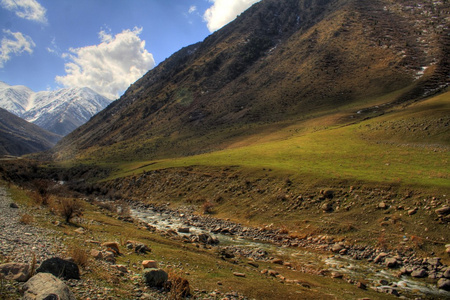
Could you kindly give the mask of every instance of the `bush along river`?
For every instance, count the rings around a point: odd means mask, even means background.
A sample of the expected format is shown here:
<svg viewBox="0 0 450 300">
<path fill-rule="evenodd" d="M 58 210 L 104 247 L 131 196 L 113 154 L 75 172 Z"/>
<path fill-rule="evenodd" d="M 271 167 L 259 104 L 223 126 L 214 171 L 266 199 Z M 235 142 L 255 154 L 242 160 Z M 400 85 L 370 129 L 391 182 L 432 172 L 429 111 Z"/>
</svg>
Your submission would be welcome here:
<svg viewBox="0 0 450 300">
<path fill-rule="evenodd" d="M 132 203 L 131 215 L 149 230 L 158 232 L 169 238 L 183 241 L 187 243 L 196 243 L 206 248 L 217 248 L 218 254 L 226 258 L 231 258 L 241 256 L 256 262 L 261 261 L 283 264 L 287 267 L 297 271 L 343 279 L 364 289 L 370 288 L 380 292 L 387 293 L 409 299 L 423 298 L 428 299 L 450 299 L 450 267 L 442 264 L 439 257 L 425 258 L 416 257 L 412 250 L 407 253 L 393 252 L 369 246 L 353 245 L 343 241 L 337 241 L 331 237 L 322 235 L 302 238 L 289 236 L 285 231 L 267 226 L 263 228 L 248 227 L 226 220 L 195 214 L 189 210 L 174 210 L 164 206 L 149 205 Z M 271 270 L 265 270 L 269 275 L 276 276 L 287 281 L 284 277 L 278 274 L 270 274 Z"/>
</svg>

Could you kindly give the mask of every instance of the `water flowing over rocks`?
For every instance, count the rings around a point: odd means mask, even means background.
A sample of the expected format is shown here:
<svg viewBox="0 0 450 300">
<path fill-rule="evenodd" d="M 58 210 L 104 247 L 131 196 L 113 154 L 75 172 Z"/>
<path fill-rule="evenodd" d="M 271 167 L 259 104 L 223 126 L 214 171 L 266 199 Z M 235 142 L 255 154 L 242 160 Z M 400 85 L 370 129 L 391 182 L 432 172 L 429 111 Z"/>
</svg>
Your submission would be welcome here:
<svg viewBox="0 0 450 300">
<path fill-rule="evenodd" d="M 219 219 L 206 215 L 198 215 L 187 209 L 170 209 L 164 205 L 156 205 L 136 204 L 131 213 L 143 223 L 149 230 L 158 231 L 163 235 L 167 236 L 167 232 L 171 232 L 171 238 L 190 240 L 191 236 L 202 235 L 215 237 L 219 242 L 211 245 L 218 247 L 218 255 L 228 260 L 238 256 L 246 257 L 254 261 L 270 261 L 278 263 L 277 258 L 273 258 L 267 251 L 257 245 L 268 243 L 282 249 L 303 249 L 310 251 L 330 252 L 335 254 L 335 258 L 349 259 L 362 264 L 375 264 L 383 268 L 389 269 L 401 276 L 408 276 L 398 284 L 394 283 L 395 287 L 382 285 L 378 281 L 369 284 L 348 279 L 348 270 L 331 271 L 325 270 L 318 272 L 336 278 L 345 278 L 351 283 L 358 285 L 362 288 L 371 288 L 384 293 L 399 295 L 399 290 L 411 291 L 406 282 L 415 278 L 428 278 L 434 280 L 437 288 L 441 291 L 433 291 L 440 295 L 445 292 L 447 287 L 445 274 L 448 270 L 447 266 L 443 265 L 438 257 L 422 258 L 417 257 L 414 251 L 399 251 L 382 249 L 368 245 L 356 245 L 344 240 L 338 240 L 327 235 L 310 236 L 303 238 L 291 236 L 279 229 L 268 227 L 258 228 L 250 227 L 227 220 Z M 237 244 L 224 246 L 219 245 L 222 238 L 228 241 L 233 240 Z M 316 272 L 303 267 L 303 271 Z M 254 247 L 244 246 L 252 242 Z M 152 219 L 145 219 L 149 215 L 153 215 Z M 386 209 L 382 203 L 379 208 Z M 194 239 L 190 242 L 200 242 Z M 181 232 L 178 228 L 184 228 Z"/>
</svg>

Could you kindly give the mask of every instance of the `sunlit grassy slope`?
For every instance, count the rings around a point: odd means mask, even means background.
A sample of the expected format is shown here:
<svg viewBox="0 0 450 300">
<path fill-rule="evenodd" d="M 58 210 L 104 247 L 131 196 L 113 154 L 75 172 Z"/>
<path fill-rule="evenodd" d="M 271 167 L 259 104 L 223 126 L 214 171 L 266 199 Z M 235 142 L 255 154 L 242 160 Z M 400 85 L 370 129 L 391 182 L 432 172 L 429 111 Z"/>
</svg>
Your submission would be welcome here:
<svg viewBox="0 0 450 300">
<path fill-rule="evenodd" d="M 449 158 L 450 136 L 449 124 L 450 108 L 450 92 L 448 92 L 405 108 L 397 107 L 381 116 L 360 121 L 341 124 L 343 118 L 352 119 L 350 115 L 333 115 L 296 125 L 272 134 L 269 139 L 263 134 L 242 140 L 237 146 L 220 151 L 194 156 L 147 162 L 139 162 L 121 165 L 121 171 L 114 177 L 130 175 L 147 170 L 196 165 L 220 167 L 232 165 L 250 169 L 272 169 L 273 171 L 313 180 L 339 179 L 358 180 L 377 183 L 391 183 L 405 185 L 436 187 L 450 187 L 450 173 Z"/>
</svg>

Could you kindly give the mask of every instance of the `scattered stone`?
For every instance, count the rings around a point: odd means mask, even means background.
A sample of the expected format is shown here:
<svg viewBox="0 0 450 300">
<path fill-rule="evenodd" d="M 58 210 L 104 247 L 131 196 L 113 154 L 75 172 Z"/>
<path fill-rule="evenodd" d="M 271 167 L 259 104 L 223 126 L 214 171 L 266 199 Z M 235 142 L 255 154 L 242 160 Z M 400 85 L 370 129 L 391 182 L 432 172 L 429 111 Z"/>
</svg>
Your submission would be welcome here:
<svg viewBox="0 0 450 300">
<path fill-rule="evenodd" d="M 128 273 L 128 270 L 126 266 L 124 265 L 113 265 L 112 267 L 116 268 L 119 271 L 123 273 Z"/>
<path fill-rule="evenodd" d="M 63 300 L 76 300 L 74 295 L 65 283 L 51 274 L 47 273 L 39 273 L 34 276 L 24 284 L 23 289 L 24 293 L 23 300 L 46 300 L 44 299 L 50 300 L 54 299 Z"/>
<path fill-rule="evenodd" d="M 408 215 L 411 216 L 417 213 L 418 209 L 417 206 L 416 208 L 408 210 Z"/>
<path fill-rule="evenodd" d="M 80 234 L 84 234 L 85 233 L 85 229 L 82 227 L 79 228 L 74 231 Z"/>
<path fill-rule="evenodd" d="M 100 259 L 99 260 L 103 259 L 103 257 L 104 257 L 102 252 L 98 250 L 94 249 L 93 248 L 90 252 L 90 255 L 96 259 Z"/>
<path fill-rule="evenodd" d="M 445 278 L 450 279 L 450 267 L 447 267 L 444 272 L 443 275 Z"/>
<path fill-rule="evenodd" d="M 50 273 L 55 276 L 63 278 L 66 280 L 71 279 L 80 279 L 80 275 L 78 266 L 73 262 L 56 257 L 45 260 L 36 271 L 38 273 Z"/>
<path fill-rule="evenodd" d="M 102 243 L 101 246 L 102 246 L 108 249 L 108 250 L 112 250 L 115 254 L 120 255 L 119 244 L 116 242 L 104 242 L 106 243 Z"/>
<path fill-rule="evenodd" d="M 156 269 L 157 267 L 157 262 L 153 260 L 144 260 L 142 263 L 143 268 L 146 269 Z"/>
<path fill-rule="evenodd" d="M 104 260 L 110 263 L 115 264 L 116 262 L 115 253 L 110 251 L 102 251 L 103 259 Z"/>
<path fill-rule="evenodd" d="M 190 228 L 188 227 L 180 227 L 176 230 L 180 233 L 190 233 Z"/>
<path fill-rule="evenodd" d="M 331 276 L 332 278 L 336 278 L 338 279 L 343 278 L 343 275 L 341 273 L 337 272 L 331 272 Z"/>
<path fill-rule="evenodd" d="M 333 250 L 331 251 L 337 253 L 344 249 L 345 249 L 345 247 L 343 243 L 336 243 L 332 246 L 331 250 Z"/>
<path fill-rule="evenodd" d="M 246 274 L 237 272 L 233 272 L 233 275 L 237 277 L 246 277 Z"/>
<path fill-rule="evenodd" d="M 256 263 L 252 261 L 250 261 L 247 263 L 251 266 L 256 267 L 254 268 L 259 268 L 259 265 Z"/>
<path fill-rule="evenodd" d="M 321 207 L 321 208 L 323 211 L 324 212 L 330 212 L 334 209 L 333 208 L 332 204 L 327 202 L 328 203 L 324 203 Z"/>
<path fill-rule="evenodd" d="M 419 278 L 423 278 L 428 276 L 428 274 L 426 270 L 421 268 L 420 269 L 414 270 L 411 274 L 412 277 Z"/>
<path fill-rule="evenodd" d="M 428 264 L 434 267 L 440 266 L 443 264 L 440 262 L 441 258 L 439 257 L 435 257 L 431 258 L 428 258 L 427 261 Z"/>
<path fill-rule="evenodd" d="M 143 274 L 144 280 L 148 287 L 163 287 L 165 283 L 166 283 L 168 279 L 168 275 L 164 270 L 155 268 L 147 268 L 149 269 L 144 269 Z"/>
<path fill-rule="evenodd" d="M 385 202 L 381 202 L 378 204 L 378 208 L 381 209 L 388 209 L 389 207 Z"/>
<path fill-rule="evenodd" d="M 446 215 L 450 214 L 450 207 L 446 205 L 440 208 L 435 210 L 436 214 L 438 214 L 440 216 L 448 216 Z"/>
<path fill-rule="evenodd" d="M 395 258 L 388 258 L 386 259 L 385 260 L 385 265 L 389 268 L 393 268 L 397 267 L 398 263 L 397 259 Z"/>
<path fill-rule="evenodd" d="M 283 260 L 278 258 L 275 258 L 270 261 L 270 262 L 274 264 L 278 264 L 281 265 L 283 264 Z"/>
<path fill-rule="evenodd" d="M 267 274 L 270 276 L 276 277 L 279 273 L 277 271 L 273 270 L 267 270 Z"/>
<path fill-rule="evenodd" d="M 362 283 L 364 282 L 358 281 L 356 284 L 357 287 L 364 290 L 367 288 L 366 284 Z"/>
<path fill-rule="evenodd" d="M 441 289 L 448 291 L 450 291 L 450 280 L 445 278 L 442 278 L 438 281 L 437 286 L 440 290 Z"/>
<path fill-rule="evenodd" d="M 20 263 L 8 263 L 4 264 L 0 264 L 0 274 L 4 275 L 6 279 L 10 280 L 14 280 L 20 282 L 26 282 L 29 278 L 29 266 L 28 264 Z"/>
<path fill-rule="evenodd" d="M 388 254 L 383 252 L 381 253 L 375 257 L 374 262 L 375 263 L 379 263 L 383 261 L 384 261 L 385 257 L 389 255 Z"/>
<path fill-rule="evenodd" d="M 334 195 L 334 191 L 332 190 L 325 190 L 324 192 L 323 190 L 323 194 L 326 198 L 330 199 L 333 199 Z"/>
</svg>

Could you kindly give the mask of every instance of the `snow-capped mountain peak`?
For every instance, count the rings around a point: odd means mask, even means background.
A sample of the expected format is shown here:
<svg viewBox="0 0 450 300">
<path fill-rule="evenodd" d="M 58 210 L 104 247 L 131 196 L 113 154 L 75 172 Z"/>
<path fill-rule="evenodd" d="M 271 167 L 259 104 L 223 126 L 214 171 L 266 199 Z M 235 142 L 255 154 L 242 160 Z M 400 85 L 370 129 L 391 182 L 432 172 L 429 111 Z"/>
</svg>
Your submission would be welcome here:
<svg viewBox="0 0 450 300">
<path fill-rule="evenodd" d="M 88 88 L 65 88 L 54 91 L 42 91 L 36 93 L 24 86 L 12 86 L 0 81 L 0 107 L 1 107 L 18 116 L 47 130 L 62 135 L 66 135 L 89 120 L 94 115 L 111 103 L 111 101 Z"/>
</svg>

